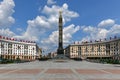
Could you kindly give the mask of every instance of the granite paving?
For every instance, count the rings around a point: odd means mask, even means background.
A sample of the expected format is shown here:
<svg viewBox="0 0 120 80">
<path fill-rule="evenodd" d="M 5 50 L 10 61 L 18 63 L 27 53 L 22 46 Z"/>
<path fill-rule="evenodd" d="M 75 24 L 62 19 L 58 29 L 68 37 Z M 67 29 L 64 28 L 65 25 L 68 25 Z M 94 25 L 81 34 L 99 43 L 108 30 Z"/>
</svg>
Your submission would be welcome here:
<svg viewBox="0 0 120 80">
<path fill-rule="evenodd" d="M 0 80 L 120 80 L 120 65 L 114 64 L 106 64 L 96 63 L 84 61 L 80 61 L 68 60 L 64 62 L 57 62 L 53 60 L 49 60 L 47 61 L 37 61 L 22 63 L 6 64 L 0 64 Z"/>
</svg>

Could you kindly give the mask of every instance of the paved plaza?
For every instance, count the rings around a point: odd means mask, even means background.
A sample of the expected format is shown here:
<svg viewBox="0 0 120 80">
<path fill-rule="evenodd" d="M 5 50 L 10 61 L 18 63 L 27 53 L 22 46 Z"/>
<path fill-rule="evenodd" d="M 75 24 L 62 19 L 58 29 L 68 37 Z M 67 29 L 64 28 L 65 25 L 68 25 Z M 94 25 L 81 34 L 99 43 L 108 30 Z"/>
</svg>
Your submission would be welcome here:
<svg viewBox="0 0 120 80">
<path fill-rule="evenodd" d="M 24 63 L 8 64 L 0 64 L 0 80 L 120 80 L 120 65 L 107 64 L 95 63 L 84 61 L 77 61 L 69 60 L 65 62 L 57 62 L 53 60 L 49 60 L 51 61 L 37 61 Z"/>
</svg>

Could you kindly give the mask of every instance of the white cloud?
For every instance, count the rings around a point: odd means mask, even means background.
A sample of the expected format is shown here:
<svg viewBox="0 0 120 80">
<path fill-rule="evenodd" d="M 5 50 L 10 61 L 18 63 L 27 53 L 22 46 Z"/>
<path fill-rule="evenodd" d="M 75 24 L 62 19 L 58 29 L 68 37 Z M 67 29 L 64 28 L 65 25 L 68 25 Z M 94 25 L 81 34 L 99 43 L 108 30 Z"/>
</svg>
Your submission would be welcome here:
<svg viewBox="0 0 120 80">
<path fill-rule="evenodd" d="M 43 16 L 38 16 L 33 20 L 28 20 L 28 26 L 35 27 L 50 28 L 50 25 L 47 18 Z"/>
<path fill-rule="evenodd" d="M 79 17 L 79 14 L 77 12 L 71 11 L 68 9 L 68 6 L 65 2 L 62 6 L 62 7 L 54 5 L 52 7 L 46 6 L 44 8 L 42 12 L 47 15 L 51 17 L 52 16 L 53 16 L 58 19 L 58 14 L 61 9 L 63 13 L 62 14 L 64 19 L 64 23 L 71 20 L 71 18 Z"/>
<path fill-rule="evenodd" d="M 80 30 L 80 26 L 76 26 L 73 24 L 72 24 L 68 26 L 63 29 L 63 42 L 66 43 L 70 43 L 71 39 L 72 39 L 72 35 L 76 33 L 76 32 Z"/>
<path fill-rule="evenodd" d="M 96 31 L 96 28 L 91 26 L 87 26 L 89 27 L 83 27 L 83 31 L 86 32 L 91 32 Z"/>
<path fill-rule="evenodd" d="M 120 36 L 120 25 L 116 24 L 112 26 L 109 31 L 108 36 Z"/>
<path fill-rule="evenodd" d="M 116 22 L 114 20 L 106 19 L 108 20 L 104 20 L 99 23 L 103 23 L 104 23 L 104 24 L 104 26 L 106 26 L 107 25 L 109 25 L 109 28 L 105 29 L 107 28 L 105 27 L 99 27 L 99 24 L 98 27 L 91 27 L 93 26 L 84 27 L 82 28 L 85 33 L 89 33 L 82 39 L 82 41 L 89 40 L 87 41 L 92 40 L 97 40 L 107 38 L 116 36 L 120 36 L 119 32 L 120 34 L 120 25 L 114 23 Z M 111 27 L 110 25 L 110 22 L 111 23 Z M 107 24 L 105 25 L 105 22 Z M 103 26 L 103 25 L 102 24 L 100 25 Z M 109 24 L 108 24 L 108 23 L 109 23 Z"/>
<path fill-rule="evenodd" d="M 15 29 L 20 32 L 24 31 L 20 28 Z"/>
<path fill-rule="evenodd" d="M 4 36 L 11 37 L 15 36 L 15 33 L 14 33 L 7 28 L 8 29 L 0 29 L 0 35 Z"/>
<path fill-rule="evenodd" d="M 109 32 L 110 31 L 104 28 L 102 28 L 89 26 L 88 27 L 84 27 L 83 30 L 84 32 L 88 33 L 87 36 L 85 36 L 82 40 L 82 41 L 86 41 L 87 40 L 88 41 L 93 40 L 97 40 L 106 38 Z"/>
<path fill-rule="evenodd" d="M 41 41 L 43 44 L 56 44 L 58 41 L 58 31 L 53 31 L 51 35 L 49 35 L 49 37 Z"/>
<path fill-rule="evenodd" d="M 49 5 L 55 4 L 57 2 L 53 0 L 48 0 L 47 3 Z"/>
<path fill-rule="evenodd" d="M 106 29 L 98 29 L 98 31 L 94 37 L 97 37 L 94 39 L 102 39 L 106 38 L 109 31 Z"/>
<path fill-rule="evenodd" d="M 90 32 L 89 35 L 88 35 L 82 39 L 82 41 L 86 41 L 87 39 L 87 41 L 92 40 L 97 40 L 106 38 L 107 36 L 108 31 L 105 29 L 96 29 L 96 31 Z"/>
<path fill-rule="evenodd" d="M 64 9 L 68 9 L 68 5 L 65 3 L 64 2 L 63 7 Z"/>
<path fill-rule="evenodd" d="M 15 21 L 15 20 L 12 16 L 13 12 L 14 14 L 14 9 L 15 5 L 13 0 L 4 0 L 0 2 L 0 35 L 3 36 L 11 37 L 15 36 L 15 33 L 11 31 L 8 27 L 10 27 Z"/>
<path fill-rule="evenodd" d="M 115 21 L 111 19 L 107 19 L 102 21 L 97 25 L 100 27 L 106 27 L 111 26 L 115 24 Z"/>
<path fill-rule="evenodd" d="M 2 0 L 4 1 L 0 2 L 0 28 L 4 28 L 9 27 L 15 22 L 15 20 L 12 16 L 13 12 L 14 14 L 14 9 L 12 9 L 16 6 L 15 5 L 13 0 Z"/>
</svg>

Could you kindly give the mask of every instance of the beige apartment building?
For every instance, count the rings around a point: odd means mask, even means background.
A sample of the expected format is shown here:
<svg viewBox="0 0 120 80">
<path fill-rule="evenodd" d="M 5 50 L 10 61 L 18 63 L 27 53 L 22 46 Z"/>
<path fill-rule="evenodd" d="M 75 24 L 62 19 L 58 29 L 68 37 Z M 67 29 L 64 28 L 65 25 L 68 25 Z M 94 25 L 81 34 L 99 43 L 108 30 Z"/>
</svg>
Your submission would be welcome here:
<svg viewBox="0 0 120 80">
<path fill-rule="evenodd" d="M 35 42 L 31 41 L 18 40 L 16 39 L 6 37 L 0 36 L 0 58 L 5 59 L 9 59 L 14 60 L 18 58 L 22 60 L 27 60 L 32 61 L 30 60 L 35 60 L 37 55 L 39 54 L 40 56 L 40 52 L 37 50 L 37 48 L 38 50 L 37 45 Z"/>
<path fill-rule="evenodd" d="M 84 42 L 77 44 L 79 43 L 75 44 L 72 44 L 66 47 L 65 50 L 65 55 L 69 57 L 70 58 L 80 58 L 84 59 L 89 58 L 111 58 L 120 59 L 120 39 L 118 39 L 114 38 L 116 39 L 105 40 L 103 41 L 99 40 L 101 41 L 89 42 Z"/>
</svg>

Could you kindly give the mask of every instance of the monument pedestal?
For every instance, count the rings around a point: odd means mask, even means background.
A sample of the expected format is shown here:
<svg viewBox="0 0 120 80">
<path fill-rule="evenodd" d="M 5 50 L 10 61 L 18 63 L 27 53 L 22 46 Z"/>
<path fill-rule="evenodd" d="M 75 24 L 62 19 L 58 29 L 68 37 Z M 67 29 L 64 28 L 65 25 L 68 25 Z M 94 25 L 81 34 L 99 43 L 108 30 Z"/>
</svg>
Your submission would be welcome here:
<svg viewBox="0 0 120 80">
<path fill-rule="evenodd" d="M 68 56 L 67 58 L 64 54 L 57 54 L 57 56 L 52 59 L 56 62 L 67 62 L 69 60 Z"/>
<path fill-rule="evenodd" d="M 63 54 L 56 54 L 58 55 L 54 58 L 59 59 L 69 59 Z"/>
</svg>

